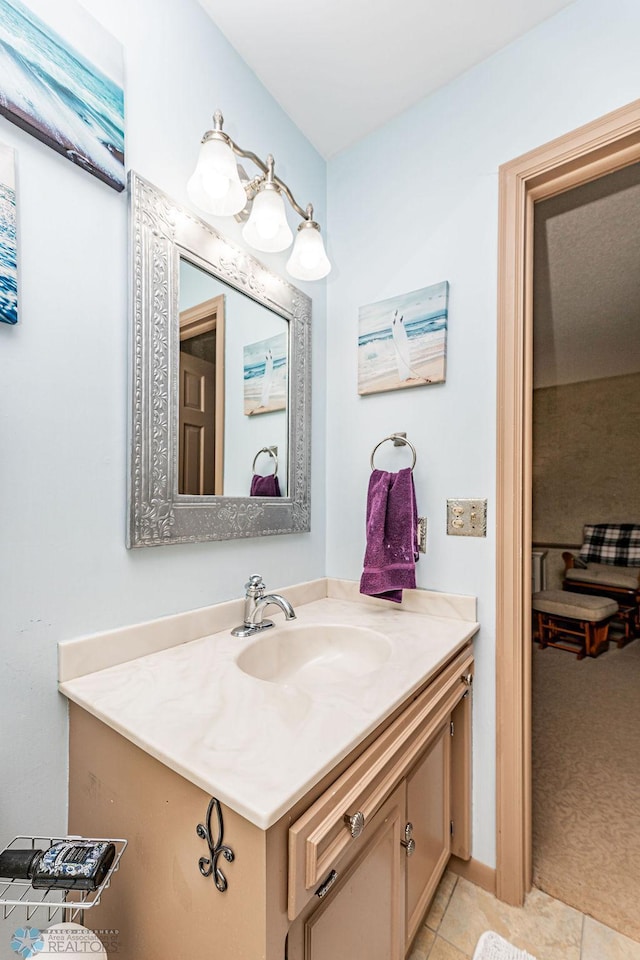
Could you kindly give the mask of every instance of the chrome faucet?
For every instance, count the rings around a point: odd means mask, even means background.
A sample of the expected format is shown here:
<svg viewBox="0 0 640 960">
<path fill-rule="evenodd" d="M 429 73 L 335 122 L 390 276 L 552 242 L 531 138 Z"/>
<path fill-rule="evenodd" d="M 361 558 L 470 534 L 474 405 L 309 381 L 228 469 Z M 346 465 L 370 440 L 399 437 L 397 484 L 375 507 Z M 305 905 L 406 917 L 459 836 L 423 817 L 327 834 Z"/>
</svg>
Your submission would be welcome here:
<svg viewBox="0 0 640 960">
<path fill-rule="evenodd" d="M 244 616 L 244 623 L 231 631 L 233 636 L 244 638 L 249 637 L 261 631 L 274 626 L 273 620 L 263 619 L 264 609 L 270 604 L 274 604 L 280 607 L 284 613 L 286 620 L 296 619 L 296 615 L 292 606 L 286 598 L 278 594 L 265 594 L 265 585 L 260 575 L 253 575 L 245 585 Z"/>
</svg>

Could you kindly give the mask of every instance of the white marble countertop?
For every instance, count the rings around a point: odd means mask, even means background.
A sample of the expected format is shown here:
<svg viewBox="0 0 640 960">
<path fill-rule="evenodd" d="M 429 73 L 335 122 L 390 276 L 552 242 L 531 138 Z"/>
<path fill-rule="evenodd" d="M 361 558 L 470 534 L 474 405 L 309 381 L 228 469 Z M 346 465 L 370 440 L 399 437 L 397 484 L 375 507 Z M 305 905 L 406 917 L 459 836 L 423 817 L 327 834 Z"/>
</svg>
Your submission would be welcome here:
<svg viewBox="0 0 640 960">
<path fill-rule="evenodd" d="M 392 651 L 383 666 L 365 675 L 308 688 L 260 680 L 245 674 L 236 663 L 237 656 L 256 639 L 238 640 L 226 629 L 171 646 L 67 680 L 62 655 L 60 692 L 158 760 L 261 828 L 268 828 L 446 662 L 479 628 L 468 612 L 475 609 L 474 600 L 416 591 L 401 607 L 359 597 L 346 581 L 323 581 L 324 591 L 335 594 L 296 604 L 297 621 L 290 627 L 318 624 L 352 625 L 372 629 L 388 638 Z M 267 633 L 272 637 L 291 629 L 275 606 L 268 608 L 277 625 Z M 445 616 L 415 611 L 416 607 L 447 612 Z"/>
</svg>

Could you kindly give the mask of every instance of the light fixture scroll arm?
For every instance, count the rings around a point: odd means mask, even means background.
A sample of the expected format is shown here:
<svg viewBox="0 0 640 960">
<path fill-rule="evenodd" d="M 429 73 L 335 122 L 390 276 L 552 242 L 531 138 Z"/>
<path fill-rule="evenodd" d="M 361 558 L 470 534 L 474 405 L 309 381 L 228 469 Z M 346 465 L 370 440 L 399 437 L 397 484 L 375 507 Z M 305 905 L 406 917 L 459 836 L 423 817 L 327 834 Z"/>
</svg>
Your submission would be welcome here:
<svg viewBox="0 0 640 960">
<path fill-rule="evenodd" d="M 230 137 L 229 139 L 229 144 L 234 153 L 243 158 L 249 159 L 262 171 L 264 175 L 268 174 L 268 165 L 258 157 L 255 153 L 241 149 Z"/>
<path fill-rule="evenodd" d="M 263 161 L 254 153 L 250 151 L 246 151 L 239 147 L 235 142 L 223 129 L 224 118 L 220 111 L 216 111 L 213 118 L 213 129 L 206 132 L 202 138 L 202 142 L 213 139 L 224 141 L 231 149 L 238 156 L 249 159 L 261 170 L 263 175 L 268 175 L 268 165 Z"/>
<path fill-rule="evenodd" d="M 309 204 L 306 211 L 297 203 L 291 191 L 287 185 L 274 174 L 273 180 L 278 186 L 282 193 L 284 193 L 292 207 L 303 220 L 312 219 L 313 212 L 313 208 L 311 204 Z M 309 208 L 311 210 L 311 214 L 309 217 Z"/>
<path fill-rule="evenodd" d="M 252 161 L 262 172 L 265 178 L 276 184 L 279 189 L 286 197 L 292 207 L 302 220 L 313 221 L 313 207 L 310 203 L 305 210 L 296 201 L 288 185 L 274 174 L 273 169 L 274 162 L 271 153 L 265 162 L 253 152 L 244 150 L 227 134 L 222 130 L 224 119 L 220 111 L 216 111 L 214 115 L 214 130 L 205 135 L 205 138 L 210 135 L 224 138 L 234 153 L 238 156 Z M 250 188 L 254 188 L 264 179 L 260 177 L 249 182 Z"/>
<path fill-rule="evenodd" d="M 246 151 L 241 148 L 229 137 L 229 144 L 235 154 L 243 158 L 250 159 L 263 173 L 266 177 L 270 177 L 271 181 L 277 185 L 279 189 L 286 197 L 292 207 L 303 220 L 312 219 L 313 209 L 312 205 L 308 206 L 306 211 L 297 203 L 288 185 L 273 173 L 273 163 L 265 162 L 260 159 L 256 154 L 250 151 Z M 263 178 L 257 178 L 259 183 Z M 309 209 L 312 211 L 309 216 Z"/>
</svg>

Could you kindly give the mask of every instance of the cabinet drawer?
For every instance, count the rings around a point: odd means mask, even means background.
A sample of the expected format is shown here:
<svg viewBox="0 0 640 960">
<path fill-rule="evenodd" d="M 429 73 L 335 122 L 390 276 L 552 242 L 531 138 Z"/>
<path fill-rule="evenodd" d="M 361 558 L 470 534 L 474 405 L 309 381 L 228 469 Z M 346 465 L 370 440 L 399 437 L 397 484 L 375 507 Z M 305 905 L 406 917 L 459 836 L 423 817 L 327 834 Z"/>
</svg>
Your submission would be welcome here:
<svg viewBox="0 0 640 960">
<path fill-rule="evenodd" d="M 473 655 L 470 647 L 466 647 L 380 736 L 374 741 L 289 830 L 288 917 L 293 920 L 329 873 L 339 865 L 343 868 L 358 851 L 359 838 L 352 838 L 350 825 L 344 820 L 360 812 L 364 817 L 364 836 L 367 830 L 367 824 L 439 730 L 443 722 L 466 693 L 461 677 L 472 669 Z"/>
<path fill-rule="evenodd" d="M 307 905 L 289 929 L 287 960 L 402 960 L 405 956 L 405 895 L 403 874 L 405 857 L 401 844 L 405 822 L 406 800 L 405 786 L 402 782 L 387 799 L 367 826 L 367 841 L 356 845 L 356 852 L 346 865 L 341 864 L 339 875 L 323 898 Z"/>
</svg>

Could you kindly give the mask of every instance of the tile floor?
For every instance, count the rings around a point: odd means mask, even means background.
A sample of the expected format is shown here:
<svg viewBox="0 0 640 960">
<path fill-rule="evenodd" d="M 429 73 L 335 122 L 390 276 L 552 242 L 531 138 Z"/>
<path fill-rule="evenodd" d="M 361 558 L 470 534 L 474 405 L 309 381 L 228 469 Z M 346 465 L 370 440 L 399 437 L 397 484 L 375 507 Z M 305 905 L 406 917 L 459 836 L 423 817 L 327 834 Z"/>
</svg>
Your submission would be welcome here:
<svg viewBox="0 0 640 960">
<path fill-rule="evenodd" d="M 489 893 L 448 871 L 444 876 L 424 924 L 418 933 L 408 960 L 470 960 L 480 935 L 487 930 L 493 930 L 518 947 L 529 952 L 538 960 L 640 960 L 640 944 L 536 889 L 532 889 L 522 909 L 502 903 Z"/>
</svg>

